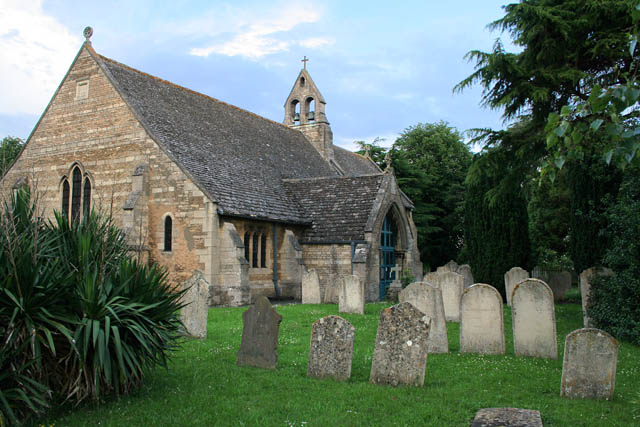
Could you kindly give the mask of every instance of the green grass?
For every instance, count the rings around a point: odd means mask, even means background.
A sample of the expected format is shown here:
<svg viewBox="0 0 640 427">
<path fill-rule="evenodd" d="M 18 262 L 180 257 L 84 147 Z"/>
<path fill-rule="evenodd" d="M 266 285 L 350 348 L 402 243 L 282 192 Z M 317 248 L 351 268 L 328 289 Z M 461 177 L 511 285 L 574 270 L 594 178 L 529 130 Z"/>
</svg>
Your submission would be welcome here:
<svg viewBox="0 0 640 427">
<path fill-rule="evenodd" d="M 390 304 L 367 304 L 365 316 L 343 314 L 356 328 L 352 374 L 350 381 L 344 383 L 306 378 L 306 373 L 311 324 L 324 315 L 337 314 L 337 305 L 292 305 L 276 307 L 283 318 L 280 329 L 278 369 L 272 371 L 234 365 L 242 334 L 242 312 L 247 308 L 216 308 L 209 310 L 208 339 L 187 341 L 173 357 L 168 370 L 157 370 L 148 376 L 143 387 L 132 395 L 76 408 L 65 408 L 39 422 L 44 425 L 68 426 L 227 425 L 322 426 L 407 425 L 468 426 L 478 409 L 486 407 L 515 407 L 541 410 L 544 426 L 621 426 L 640 425 L 640 348 L 624 343 L 620 345 L 614 401 L 572 400 L 559 397 L 564 339 L 570 331 L 581 327 L 582 313 L 579 305 L 565 304 L 556 306 L 559 353 L 558 361 L 513 356 L 513 349 L 510 308 L 505 307 L 505 327 L 507 350 L 505 357 L 459 354 L 459 324 L 448 323 L 450 354 L 429 355 L 424 388 L 377 386 L 368 383 L 379 312 Z"/>
</svg>

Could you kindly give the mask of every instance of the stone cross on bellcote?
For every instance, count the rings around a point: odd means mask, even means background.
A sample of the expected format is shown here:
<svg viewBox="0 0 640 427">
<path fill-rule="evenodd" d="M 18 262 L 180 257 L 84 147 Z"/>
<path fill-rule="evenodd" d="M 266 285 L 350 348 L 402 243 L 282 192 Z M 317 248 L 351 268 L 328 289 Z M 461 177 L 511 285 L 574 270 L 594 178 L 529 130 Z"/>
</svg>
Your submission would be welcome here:
<svg viewBox="0 0 640 427">
<path fill-rule="evenodd" d="M 306 64 L 309 60 L 306 56 L 306 54 L 301 61 L 302 63 L 303 61 L 303 67 L 306 71 Z"/>
</svg>

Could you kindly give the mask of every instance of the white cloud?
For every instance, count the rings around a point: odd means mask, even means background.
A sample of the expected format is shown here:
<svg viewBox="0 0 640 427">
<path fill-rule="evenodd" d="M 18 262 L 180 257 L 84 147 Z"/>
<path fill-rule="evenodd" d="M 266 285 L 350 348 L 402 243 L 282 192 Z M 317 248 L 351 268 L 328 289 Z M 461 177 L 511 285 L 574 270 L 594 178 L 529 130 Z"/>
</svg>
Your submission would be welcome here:
<svg viewBox="0 0 640 427">
<path fill-rule="evenodd" d="M 335 40 L 327 38 L 315 37 L 317 38 L 310 38 L 300 41 L 299 44 L 300 46 L 308 48 L 313 49 L 319 48 L 324 46 L 333 45 L 335 42 Z"/>
<path fill-rule="evenodd" d="M 80 37 L 71 36 L 67 28 L 53 18 L 44 14 L 40 0 L 4 0 L 0 13 L 0 77 L 0 94 L 0 113 L 9 114 L 38 114 L 42 112 L 62 79 L 82 41 Z"/>
<path fill-rule="evenodd" d="M 189 54 L 206 57 L 213 53 L 231 56 L 243 56 L 252 60 L 257 60 L 267 55 L 288 50 L 291 44 L 289 40 L 278 39 L 279 33 L 286 33 L 300 24 L 318 22 L 323 14 L 312 6 L 293 5 L 285 7 L 279 7 L 274 11 L 266 13 L 266 17 L 252 19 L 246 16 L 255 13 L 249 10 L 236 16 L 238 30 L 232 32 L 231 39 L 202 48 L 192 48 Z"/>
</svg>

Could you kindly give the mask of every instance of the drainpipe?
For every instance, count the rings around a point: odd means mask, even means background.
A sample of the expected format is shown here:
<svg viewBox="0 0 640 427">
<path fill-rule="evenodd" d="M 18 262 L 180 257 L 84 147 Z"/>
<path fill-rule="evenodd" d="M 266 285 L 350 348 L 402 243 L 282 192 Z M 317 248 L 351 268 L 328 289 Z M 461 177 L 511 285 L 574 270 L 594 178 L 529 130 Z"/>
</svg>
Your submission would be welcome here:
<svg viewBox="0 0 640 427">
<path fill-rule="evenodd" d="M 351 243 L 351 275 L 353 275 L 353 261 L 355 253 L 356 246 L 356 242 L 352 240 L 351 239 L 350 245 Z"/>
<path fill-rule="evenodd" d="M 273 230 L 273 241 L 272 239 L 273 245 L 273 283 L 275 290 L 277 299 L 281 297 L 281 290 L 278 284 L 278 271 L 277 267 L 278 257 L 277 255 L 278 239 L 277 235 L 278 231 L 278 226 L 274 222 L 272 232 Z"/>
</svg>

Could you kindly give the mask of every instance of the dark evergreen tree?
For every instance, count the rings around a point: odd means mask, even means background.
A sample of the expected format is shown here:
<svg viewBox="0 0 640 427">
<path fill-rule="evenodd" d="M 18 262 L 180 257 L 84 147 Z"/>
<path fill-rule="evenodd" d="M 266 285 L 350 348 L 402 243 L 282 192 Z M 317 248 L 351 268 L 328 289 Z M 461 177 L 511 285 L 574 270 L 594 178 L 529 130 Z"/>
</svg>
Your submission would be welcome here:
<svg viewBox="0 0 640 427">
<path fill-rule="evenodd" d="M 465 201 L 464 222 L 465 242 L 475 282 L 487 283 L 498 289 L 505 299 L 504 273 L 514 266 L 519 266 L 526 269 L 530 269 L 530 246 L 528 232 L 528 219 L 525 200 L 522 194 L 522 188 L 518 186 L 506 191 L 495 191 L 501 178 L 503 158 L 501 150 L 476 155 L 467 182 L 467 191 Z"/>
</svg>

